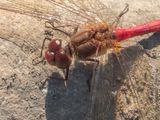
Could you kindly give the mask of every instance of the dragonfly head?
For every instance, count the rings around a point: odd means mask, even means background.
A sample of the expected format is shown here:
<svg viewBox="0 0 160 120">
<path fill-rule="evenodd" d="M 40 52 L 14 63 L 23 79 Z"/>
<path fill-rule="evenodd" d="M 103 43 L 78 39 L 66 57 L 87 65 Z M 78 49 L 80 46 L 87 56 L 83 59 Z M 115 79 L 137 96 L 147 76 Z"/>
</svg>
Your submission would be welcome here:
<svg viewBox="0 0 160 120">
<path fill-rule="evenodd" d="M 48 48 L 45 53 L 45 58 L 49 64 L 57 66 L 59 68 L 60 68 L 64 69 L 69 67 L 71 63 L 71 57 L 66 53 L 64 48 L 61 47 L 61 40 L 56 40 L 58 39 L 54 40 L 53 40 L 49 43 Z"/>
</svg>

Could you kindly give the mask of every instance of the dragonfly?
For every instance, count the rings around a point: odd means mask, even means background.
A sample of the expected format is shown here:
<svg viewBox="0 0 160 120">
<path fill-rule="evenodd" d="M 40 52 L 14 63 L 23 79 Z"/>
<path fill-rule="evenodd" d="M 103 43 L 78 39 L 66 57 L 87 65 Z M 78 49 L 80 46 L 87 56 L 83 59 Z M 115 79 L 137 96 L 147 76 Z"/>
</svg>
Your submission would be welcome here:
<svg viewBox="0 0 160 120">
<path fill-rule="evenodd" d="M 108 119 L 111 114 L 107 112 L 110 108 L 111 103 L 113 98 L 113 93 L 117 94 L 117 102 L 120 102 L 117 107 L 119 111 L 117 113 L 121 118 L 128 119 L 145 119 L 144 110 L 141 111 L 141 101 L 143 98 L 133 89 L 136 88 L 135 84 L 136 80 L 135 76 L 132 76 L 125 71 L 129 72 L 130 67 L 127 64 L 127 60 L 142 58 L 138 53 L 144 54 L 140 46 L 134 46 L 124 49 L 120 51 L 115 49 L 119 48 L 112 45 L 113 50 L 114 54 L 110 54 L 110 57 L 115 66 L 110 66 L 113 70 L 108 70 L 105 64 L 101 64 L 98 68 L 97 72 L 91 73 L 95 75 L 93 78 L 94 79 L 91 83 L 91 104 L 89 108 L 90 114 L 89 118 L 94 119 Z M 81 29 L 93 27 L 96 23 L 107 21 L 112 21 L 114 23 L 115 16 L 113 16 L 113 11 L 112 11 L 99 1 L 80 1 L 68 0 L 64 1 L 60 0 L 44 0 L 43 2 L 49 5 L 51 7 L 46 9 L 45 4 L 42 4 L 42 1 L 38 2 L 37 0 L 34 4 L 31 2 L 16 0 L 14 1 L 8 0 L 0 2 L 0 9 L 31 16 L 42 20 L 46 20 L 52 23 L 56 21 L 61 26 L 56 26 L 55 28 L 73 27 L 74 28 L 78 26 L 80 30 Z M 120 78 L 118 78 L 120 73 L 124 74 L 129 81 L 128 83 L 124 80 L 122 85 L 120 87 Z M 105 72 L 106 77 L 104 81 L 100 81 L 103 71 L 108 71 L 113 74 L 107 75 Z M 125 101 L 130 102 L 127 112 L 125 110 Z M 68 35 L 68 36 L 72 35 L 60 29 L 57 29 L 58 31 Z M 53 37 L 56 32 L 49 32 L 49 34 Z M 134 97 L 130 101 L 127 95 Z M 143 80 L 137 88 L 145 83 Z M 140 50 L 135 52 L 137 53 L 131 52 L 136 49 Z M 129 83 L 130 86 L 128 90 L 126 89 Z M 137 60 L 137 66 L 141 63 Z M 99 62 L 104 61 L 102 57 Z M 76 29 L 73 29 L 73 33 L 75 33 Z M 133 58 L 131 54 L 136 54 Z M 61 40 L 68 43 L 71 41 L 67 41 Z M 119 17 L 115 20 L 119 21 Z M 110 81 L 112 77 L 114 81 Z M 119 65 L 119 72 L 118 67 L 114 67 Z M 107 10 L 109 12 L 103 12 Z M 108 19 L 107 16 L 111 16 Z M 142 73 L 146 75 L 148 73 Z M 73 16 L 71 18 L 68 16 Z M 116 23 L 115 27 L 118 25 Z M 120 98 L 123 96 L 125 98 Z M 141 67 L 138 69 L 142 69 Z M 112 87 L 108 86 L 111 85 Z M 63 12 L 66 11 L 66 13 Z M 42 57 L 42 51 L 41 54 Z M 113 85 L 117 84 L 119 85 Z M 57 43 L 56 44 L 57 47 Z"/>
</svg>

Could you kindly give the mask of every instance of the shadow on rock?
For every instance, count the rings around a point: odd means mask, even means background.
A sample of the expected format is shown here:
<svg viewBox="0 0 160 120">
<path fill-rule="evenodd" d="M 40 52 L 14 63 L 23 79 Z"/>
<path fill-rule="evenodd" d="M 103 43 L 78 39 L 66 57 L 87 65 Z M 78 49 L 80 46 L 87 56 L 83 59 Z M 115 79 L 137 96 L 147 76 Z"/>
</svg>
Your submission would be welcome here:
<svg viewBox="0 0 160 120">
<path fill-rule="evenodd" d="M 47 120 L 84 120 L 88 119 L 93 120 L 115 120 L 116 112 L 117 92 L 123 84 L 123 80 L 128 76 L 129 72 L 134 64 L 134 63 L 138 58 L 143 56 L 144 50 L 140 46 L 131 46 L 122 50 L 121 54 L 109 54 L 107 64 L 100 64 L 99 69 L 96 74 L 95 79 L 92 83 L 92 88 L 91 92 L 88 91 L 88 87 L 86 82 L 89 78 L 91 74 L 93 64 L 89 64 L 85 65 L 79 62 L 72 68 L 69 75 L 69 79 L 67 82 L 67 89 L 66 89 L 62 80 L 56 79 L 50 79 L 48 82 L 48 92 L 46 98 L 46 116 Z M 160 36 L 160 33 L 156 33 L 147 39 L 141 41 L 140 43 L 144 48 L 151 49 L 155 47 L 160 44 L 159 40 Z M 53 77 L 57 76 L 54 72 Z"/>
<path fill-rule="evenodd" d="M 46 98 L 45 107 L 46 105 L 46 116 L 47 120 L 85 120 L 85 116 L 86 117 L 89 100 L 89 92 L 88 87 L 86 83 L 86 81 L 90 76 L 90 68 L 89 66 L 87 70 L 86 66 L 82 63 L 77 63 L 74 68 L 71 68 L 69 75 L 69 79 L 67 82 L 67 88 L 65 88 L 63 81 L 58 79 L 52 79 L 52 76 L 55 77 L 61 77 L 54 73 L 52 75 L 50 80 L 48 80 L 48 90 Z"/>
<path fill-rule="evenodd" d="M 99 70 L 95 78 L 94 83 L 93 85 L 92 83 L 93 92 L 91 96 L 91 101 L 89 113 L 89 120 L 115 120 L 117 109 L 116 105 L 117 101 L 117 92 L 123 84 L 124 79 L 127 77 L 130 70 L 135 61 L 144 54 L 144 50 L 140 48 L 142 47 L 136 46 L 131 46 L 127 48 L 126 48 L 123 50 L 122 50 L 121 54 L 112 54 L 114 53 L 109 54 L 108 59 L 108 63 L 103 65 L 102 64 L 99 66 Z"/>
<path fill-rule="evenodd" d="M 139 44 L 143 46 L 144 49 L 149 49 L 150 50 L 160 45 L 160 32 L 155 32 L 153 35 L 146 39 L 141 40 L 139 43 Z"/>
</svg>

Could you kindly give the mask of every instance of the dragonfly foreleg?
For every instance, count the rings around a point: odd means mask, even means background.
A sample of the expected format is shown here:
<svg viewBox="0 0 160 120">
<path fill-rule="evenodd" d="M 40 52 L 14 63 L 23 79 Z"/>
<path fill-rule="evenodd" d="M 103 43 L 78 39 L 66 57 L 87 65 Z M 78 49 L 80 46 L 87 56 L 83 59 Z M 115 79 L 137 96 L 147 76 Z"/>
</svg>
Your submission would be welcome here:
<svg viewBox="0 0 160 120">
<path fill-rule="evenodd" d="M 41 63 L 45 64 L 46 62 L 45 63 L 45 59 L 46 58 L 42 57 L 44 46 L 46 40 L 50 40 L 52 39 L 48 36 L 46 36 L 43 41 L 41 48 L 41 50 L 40 55 L 33 59 L 32 62 L 33 65 L 37 65 L 37 64 Z"/>
</svg>

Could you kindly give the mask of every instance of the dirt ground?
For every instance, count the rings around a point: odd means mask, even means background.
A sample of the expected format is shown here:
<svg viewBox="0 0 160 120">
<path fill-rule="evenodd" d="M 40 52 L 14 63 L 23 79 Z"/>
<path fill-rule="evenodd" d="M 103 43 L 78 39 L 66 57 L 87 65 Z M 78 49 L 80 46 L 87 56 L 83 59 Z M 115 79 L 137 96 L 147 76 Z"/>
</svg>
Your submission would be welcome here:
<svg viewBox="0 0 160 120">
<path fill-rule="evenodd" d="M 93 63 L 79 61 L 72 65 L 70 69 L 69 78 L 66 89 L 62 80 L 52 78 L 55 77 L 63 77 L 63 71 L 54 66 L 40 64 L 36 65 L 32 65 L 32 60 L 39 55 L 42 42 L 45 36 L 44 34 L 45 28 L 45 19 L 37 18 L 37 15 L 55 15 L 59 14 L 72 19 L 81 19 L 73 14 L 69 14 L 68 10 L 61 10 L 56 6 L 51 3 L 44 0 L 22 0 L 16 0 L 9 3 L 10 0 L 0 0 L 0 120 L 89 120 L 159 120 L 160 118 L 160 46 L 160 33 L 158 32 L 145 35 L 130 39 L 129 41 L 123 43 L 124 49 L 121 53 L 123 57 L 119 56 L 121 65 L 120 66 L 114 54 L 107 54 L 105 58 L 107 62 L 100 64 L 96 73 L 93 88 L 96 88 L 91 92 L 89 92 L 86 82 L 90 77 L 92 71 Z M 85 10 L 89 5 L 89 9 L 97 14 L 104 20 L 111 23 L 124 7 L 127 2 L 129 5 L 129 12 L 124 15 L 120 21 L 118 27 L 127 27 L 150 22 L 157 20 L 160 20 L 160 0 L 97 0 L 85 1 L 81 0 L 77 1 L 75 0 L 78 5 Z M 39 88 L 44 80 L 49 79 L 43 90 Z M 144 49 L 147 49 L 152 54 L 153 58 L 146 55 Z M 66 36 L 55 32 L 54 35 L 66 39 Z M 4 8 L 15 10 L 14 12 L 4 10 Z M 32 12 L 36 16 L 30 16 Z M 14 9 L 14 5 L 19 7 L 15 8 Z M 24 12 L 18 12 L 22 10 Z"/>
</svg>

